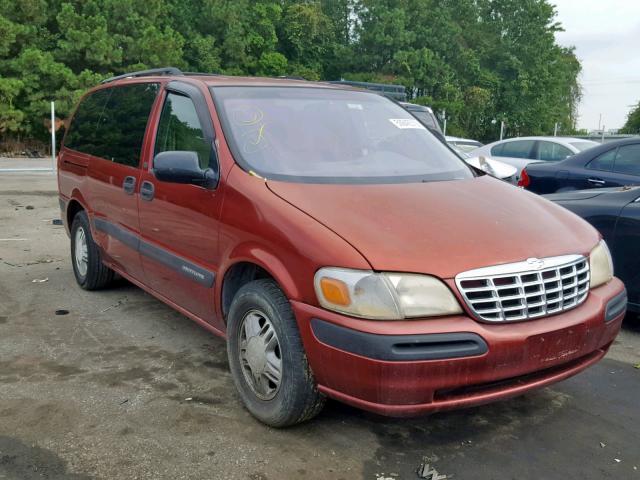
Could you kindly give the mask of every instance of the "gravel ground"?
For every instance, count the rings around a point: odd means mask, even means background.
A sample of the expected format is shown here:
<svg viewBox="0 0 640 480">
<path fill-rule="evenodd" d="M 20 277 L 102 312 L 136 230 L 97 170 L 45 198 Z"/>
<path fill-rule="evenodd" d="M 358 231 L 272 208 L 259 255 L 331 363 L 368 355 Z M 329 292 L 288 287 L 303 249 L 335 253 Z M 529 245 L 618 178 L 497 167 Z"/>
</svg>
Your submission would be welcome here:
<svg viewBox="0 0 640 480">
<path fill-rule="evenodd" d="M 630 317 L 607 358 L 588 371 L 560 384 L 519 398 L 482 407 L 414 419 L 387 419 L 332 402 L 315 421 L 289 430 L 274 430 L 257 423 L 240 405 L 228 373 L 224 342 L 124 280 L 105 292 L 85 292 L 75 285 L 69 259 L 69 242 L 63 227 L 51 224 L 59 216 L 55 178 L 52 174 L 0 174 L 0 479 L 296 479 L 417 479 L 416 470 L 424 460 L 450 479 L 640 479 L 640 370 L 633 367 L 640 362 L 640 322 Z M 12 167 L 21 162 L 0 159 L 0 169 Z M 67 315 L 55 315 L 59 309 L 69 310 Z"/>
</svg>

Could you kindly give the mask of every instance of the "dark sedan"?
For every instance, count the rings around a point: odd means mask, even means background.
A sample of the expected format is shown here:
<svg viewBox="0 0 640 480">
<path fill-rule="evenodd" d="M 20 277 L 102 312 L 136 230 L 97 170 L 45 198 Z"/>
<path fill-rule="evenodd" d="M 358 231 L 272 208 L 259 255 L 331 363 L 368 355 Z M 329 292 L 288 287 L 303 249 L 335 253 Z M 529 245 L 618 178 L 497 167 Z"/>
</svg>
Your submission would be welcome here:
<svg viewBox="0 0 640 480">
<path fill-rule="evenodd" d="M 633 312 L 640 313 L 640 187 L 622 187 L 593 190 L 565 192 L 547 195 L 545 197 L 581 216 L 599 230 L 610 248 L 613 259 L 615 275 L 625 283 L 628 293 L 628 310 Z"/>
<path fill-rule="evenodd" d="M 640 185 L 640 136 L 607 143 L 591 148 L 562 161 L 528 164 L 521 174 L 519 185 L 536 193 L 545 194 L 569 190 L 578 190 L 594 188 L 623 186 L 628 185 Z"/>
</svg>

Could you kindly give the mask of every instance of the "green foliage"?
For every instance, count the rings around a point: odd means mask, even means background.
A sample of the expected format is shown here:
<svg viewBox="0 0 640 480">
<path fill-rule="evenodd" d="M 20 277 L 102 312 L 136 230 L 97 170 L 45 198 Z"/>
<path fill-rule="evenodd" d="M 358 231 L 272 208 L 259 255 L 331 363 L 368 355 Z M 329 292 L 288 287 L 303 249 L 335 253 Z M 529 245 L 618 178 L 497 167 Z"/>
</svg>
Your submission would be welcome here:
<svg viewBox="0 0 640 480">
<path fill-rule="evenodd" d="M 631 111 L 628 115 L 627 120 L 625 124 L 621 130 L 621 133 L 632 134 L 640 134 L 640 101 Z"/>
<path fill-rule="evenodd" d="M 67 118 L 81 93 L 107 76 L 134 70 L 172 65 L 183 69 L 237 75 L 299 76 L 311 80 L 346 78 L 354 80 L 404 84 L 414 102 L 429 105 L 438 112 L 447 111 L 449 133 L 491 141 L 498 135 L 500 119 L 506 122 L 508 135 L 550 134 L 556 121 L 564 132 L 573 130 L 580 91 L 577 79 L 581 67 L 572 49 L 557 46 L 554 35 L 561 27 L 556 23 L 554 7 L 546 0 L 144 0 L 0 0 L 0 137 L 45 138 L 44 120 L 48 117 L 49 101 L 56 100 L 58 116 Z M 639 131 L 640 113 L 637 108 L 628 118 L 627 131 Z"/>
</svg>

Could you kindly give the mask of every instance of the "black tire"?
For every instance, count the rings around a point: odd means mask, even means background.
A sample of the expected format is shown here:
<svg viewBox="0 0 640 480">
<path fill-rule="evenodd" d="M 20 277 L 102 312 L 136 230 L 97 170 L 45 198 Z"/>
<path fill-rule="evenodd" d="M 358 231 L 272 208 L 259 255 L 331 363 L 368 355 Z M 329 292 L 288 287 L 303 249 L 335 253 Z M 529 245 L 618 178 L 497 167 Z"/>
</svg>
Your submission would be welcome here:
<svg viewBox="0 0 640 480">
<path fill-rule="evenodd" d="M 74 217 L 71 228 L 71 258 L 74 274 L 77 282 L 80 287 L 86 290 L 96 290 L 104 288 L 110 284 L 114 277 L 114 272 L 102 262 L 100 251 L 92 237 L 89 221 L 85 211 L 80 211 Z M 86 238 L 87 250 L 87 266 L 86 273 L 80 272 L 76 261 L 76 243 L 77 233 L 79 229 L 83 229 Z"/>
<path fill-rule="evenodd" d="M 313 376 L 306 357 L 294 315 L 288 300 L 277 284 L 272 279 L 259 279 L 244 285 L 236 294 L 230 307 L 227 329 L 227 349 L 231 373 L 238 392 L 245 406 L 252 415 L 262 422 L 273 427 L 284 427 L 294 425 L 313 418 L 322 410 L 326 398 L 317 390 Z M 241 327 L 246 316 L 251 312 L 258 310 L 265 313 L 270 321 L 277 336 L 282 365 L 280 386 L 273 398 L 266 400 L 260 398 L 255 392 L 245 376 L 240 357 Z"/>
</svg>

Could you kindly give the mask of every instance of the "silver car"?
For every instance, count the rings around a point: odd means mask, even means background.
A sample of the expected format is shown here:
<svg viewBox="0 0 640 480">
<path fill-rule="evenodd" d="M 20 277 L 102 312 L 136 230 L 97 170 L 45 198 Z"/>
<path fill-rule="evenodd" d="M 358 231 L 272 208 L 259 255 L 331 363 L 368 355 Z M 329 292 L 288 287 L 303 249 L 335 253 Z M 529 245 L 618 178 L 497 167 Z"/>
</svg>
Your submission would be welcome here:
<svg viewBox="0 0 640 480">
<path fill-rule="evenodd" d="M 516 167 L 518 178 L 522 169 L 529 163 L 547 161 L 558 161 L 563 160 L 575 154 L 600 144 L 593 141 L 568 137 L 550 137 L 541 136 L 537 137 L 520 137 L 494 142 L 469 152 L 473 156 L 489 156 Z"/>
</svg>

